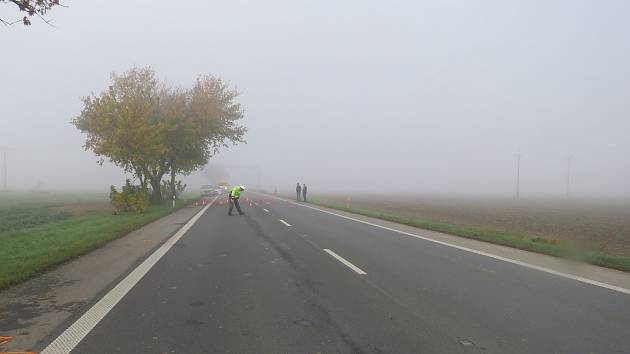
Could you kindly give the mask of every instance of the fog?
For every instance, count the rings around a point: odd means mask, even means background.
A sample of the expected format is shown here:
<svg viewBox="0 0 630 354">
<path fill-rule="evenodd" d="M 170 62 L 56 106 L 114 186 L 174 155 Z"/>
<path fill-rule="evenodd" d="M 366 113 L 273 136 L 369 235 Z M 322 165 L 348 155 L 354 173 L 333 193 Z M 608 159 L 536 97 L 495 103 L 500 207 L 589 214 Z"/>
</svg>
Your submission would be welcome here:
<svg viewBox="0 0 630 354">
<path fill-rule="evenodd" d="M 82 149 L 84 137 L 68 122 L 80 113 L 82 97 L 107 88 L 110 71 L 121 73 L 134 66 L 152 66 L 162 78 L 179 85 L 188 85 L 200 74 L 217 74 L 239 89 L 245 114 L 247 144 L 224 149 L 211 160 L 209 169 L 228 171 L 230 183 L 289 191 L 299 182 L 308 184 L 310 194 L 321 192 L 502 195 L 515 194 L 517 153 L 521 154 L 520 179 L 521 195 L 565 195 L 568 156 L 572 156 L 570 191 L 571 196 L 630 196 L 630 95 L 630 2 L 624 1 L 328 1 L 189 1 L 182 3 L 171 1 L 67 1 L 68 8 L 58 8 L 50 13 L 54 28 L 34 18 L 32 26 L 0 26 L 2 49 L 0 79 L 0 148 L 8 153 L 8 187 L 13 190 L 46 189 L 74 189 L 107 191 L 110 184 L 122 184 L 125 176 L 113 164 L 97 165 L 95 155 Z M 204 171 L 184 178 L 191 188 L 217 179 L 217 171 Z M 12 4 L 0 4 L 0 17 L 16 17 Z"/>
</svg>

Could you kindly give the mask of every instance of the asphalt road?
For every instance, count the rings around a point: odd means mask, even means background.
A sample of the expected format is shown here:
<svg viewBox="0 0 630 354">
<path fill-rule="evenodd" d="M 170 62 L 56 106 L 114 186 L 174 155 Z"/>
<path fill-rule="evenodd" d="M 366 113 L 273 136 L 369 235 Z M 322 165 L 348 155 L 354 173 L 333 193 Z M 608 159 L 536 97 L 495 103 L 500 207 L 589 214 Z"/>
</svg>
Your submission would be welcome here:
<svg viewBox="0 0 630 354">
<path fill-rule="evenodd" d="M 249 194 L 259 205 L 243 202 L 245 216 L 227 216 L 226 204 L 213 205 L 75 348 L 73 353 L 520 353 L 630 353 L 630 296 L 617 292 L 404 235 L 293 204 Z"/>
</svg>

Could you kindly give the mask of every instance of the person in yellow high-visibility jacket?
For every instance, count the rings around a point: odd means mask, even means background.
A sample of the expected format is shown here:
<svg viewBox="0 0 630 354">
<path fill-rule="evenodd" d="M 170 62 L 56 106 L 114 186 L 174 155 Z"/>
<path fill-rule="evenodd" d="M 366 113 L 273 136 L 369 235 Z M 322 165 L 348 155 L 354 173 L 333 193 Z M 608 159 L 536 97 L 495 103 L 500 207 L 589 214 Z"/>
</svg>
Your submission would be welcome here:
<svg viewBox="0 0 630 354">
<path fill-rule="evenodd" d="M 242 186 L 236 186 L 231 189 L 229 193 L 229 206 L 228 215 L 233 216 L 232 212 L 235 205 L 238 212 L 240 216 L 244 214 L 241 209 L 238 201 L 240 197 L 241 192 L 245 190 L 245 187 L 241 185 Z"/>
</svg>

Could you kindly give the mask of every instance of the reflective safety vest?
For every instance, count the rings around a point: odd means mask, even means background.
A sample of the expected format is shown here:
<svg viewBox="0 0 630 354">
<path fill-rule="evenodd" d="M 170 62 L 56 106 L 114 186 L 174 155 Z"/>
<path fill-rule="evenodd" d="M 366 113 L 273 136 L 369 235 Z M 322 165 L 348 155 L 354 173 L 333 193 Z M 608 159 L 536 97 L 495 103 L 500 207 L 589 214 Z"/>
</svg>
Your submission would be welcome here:
<svg viewBox="0 0 630 354">
<path fill-rule="evenodd" d="M 232 188 L 230 192 L 230 196 L 232 199 L 236 199 L 240 198 L 241 191 L 240 186 L 236 186 Z"/>
</svg>

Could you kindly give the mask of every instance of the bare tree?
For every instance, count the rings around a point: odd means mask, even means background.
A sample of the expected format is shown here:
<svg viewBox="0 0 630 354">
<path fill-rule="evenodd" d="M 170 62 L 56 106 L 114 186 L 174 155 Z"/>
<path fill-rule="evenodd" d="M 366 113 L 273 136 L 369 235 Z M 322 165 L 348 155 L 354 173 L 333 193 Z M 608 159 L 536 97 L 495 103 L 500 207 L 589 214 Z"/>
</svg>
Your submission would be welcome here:
<svg viewBox="0 0 630 354">
<path fill-rule="evenodd" d="M 52 25 L 50 20 L 47 20 L 44 16 L 52 9 L 58 6 L 62 6 L 58 0 L 0 0 L 0 4 L 7 5 L 15 5 L 17 8 L 18 16 L 22 17 L 15 20 L 9 20 L 0 18 L 0 22 L 6 25 L 10 25 L 21 22 L 25 25 L 31 25 L 30 17 L 36 16 L 46 23 Z"/>
</svg>

